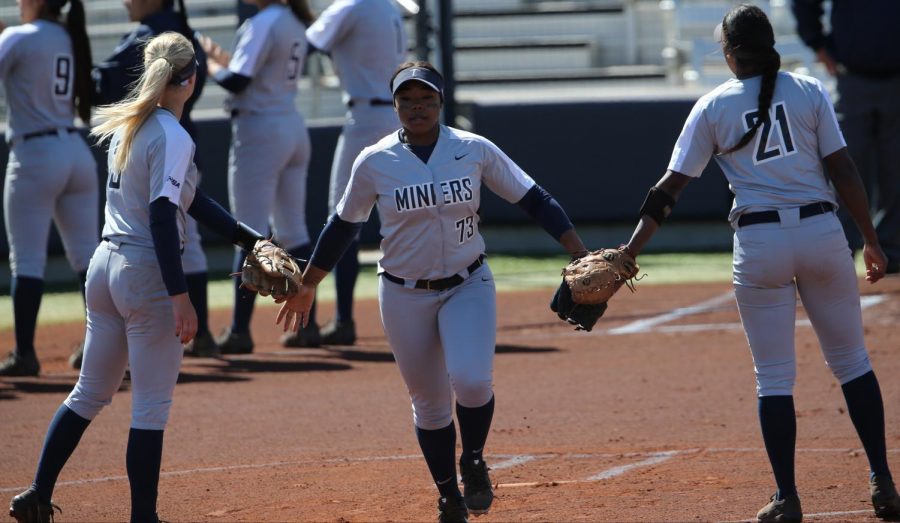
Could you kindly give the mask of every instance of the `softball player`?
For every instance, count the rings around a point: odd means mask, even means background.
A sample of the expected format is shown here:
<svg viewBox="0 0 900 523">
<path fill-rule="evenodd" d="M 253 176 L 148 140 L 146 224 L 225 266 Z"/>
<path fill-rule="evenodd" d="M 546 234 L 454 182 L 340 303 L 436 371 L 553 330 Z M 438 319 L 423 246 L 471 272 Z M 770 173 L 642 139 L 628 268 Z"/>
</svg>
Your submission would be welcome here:
<svg viewBox="0 0 900 523">
<path fill-rule="evenodd" d="M 208 56 L 208 68 L 213 79 L 232 94 L 228 104 L 232 122 L 232 142 L 230 151 L 228 180 L 231 210 L 235 216 L 257 230 L 268 232 L 271 218 L 275 237 L 295 257 L 309 259 L 310 241 L 305 219 L 307 172 L 311 152 L 309 136 L 304 120 L 294 107 L 298 80 L 308 51 L 304 30 L 314 20 L 305 0 L 290 0 L 288 6 L 278 0 L 255 0 L 247 2 L 259 8 L 259 12 L 245 21 L 238 30 L 233 57 L 205 36 L 200 40 Z M 235 302 L 231 327 L 217 340 L 222 354 L 252 353 L 253 343 L 249 328 L 256 294 L 241 288 L 239 279 L 234 288 Z M 235 272 L 239 271 L 247 254 L 237 249 L 235 259 Z M 318 329 L 310 333 L 312 345 L 319 345 Z"/>
<path fill-rule="evenodd" d="M 10 514 L 20 522 L 51 520 L 54 507 L 50 501 L 56 479 L 92 419 L 110 402 L 122 381 L 127 365 L 131 373 L 132 417 L 125 460 L 131 489 L 131 522 L 157 522 L 156 506 L 163 437 L 183 352 L 182 344 L 190 341 L 196 333 L 197 318 L 189 299 L 180 255 L 186 238 L 186 213 L 239 245 L 252 245 L 260 235 L 235 221 L 223 208 L 197 190 L 197 170 L 193 163 L 194 144 L 178 120 L 195 87 L 197 63 L 192 43 L 180 34 L 168 32 L 156 37 L 147 44 L 144 54 L 144 72 L 127 101 L 99 109 L 99 115 L 107 120 L 92 131 L 102 141 L 111 137 L 108 160 L 107 198 L 103 239 L 92 256 L 87 279 L 87 326 L 83 364 L 77 384 L 51 421 L 32 486 L 11 500 Z"/>
<path fill-rule="evenodd" d="M 76 109 L 83 122 L 90 122 L 91 87 L 90 82 L 91 52 L 85 29 L 84 9 L 81 0 L 71 0 L 65 27 L 59 23 L 60 13 L 67 0 L 18 1 L 22 25 L 7 28 L 0 35 L 0 77 L 4 84 L 9 110 L 9 123 L 6 137 L 10 147 L 4 190 L 4 216 L 8 241 L 16 347 L 0 366 L 0 376 L 37 376 L 40 369 L 34 346 L 35 327 L 42 295 L 47 246 L 51 218 L 60 233 L 69 263 L 79 276 L 82 292 L 89 260 L 98 240 L 98 186 L 95 162 L 88 147 L 73 125 Z"/>
<path fill-rule="evenodd" d="M 363 151 L 355 161 L 348 187 L 318 241 L 299 294 L 285 302 L 276 320 L 295 330 L 307 321 L 316 286 L 335 264 L 376 205 L 381 221 L 382 247 L 379 290 L 380 309 L 384 329 L 412 400 L 413 418 L 422 452 L 440 493 L 440 521 L 466 521 L 467 512 L 486 513 L 494 499 L 483 452 L 494 410 L 492 378 L 496 333 L 496 296 L 492 274 L 484 259 L 485 245 L 480 233 L 478 212 L 482 184 L 530 214 L 570 253 L 581 256 L 586 250 L 570 221 L 558 203 L 495 145 L 483 137 L 438 124 L 443 100 L 443 79 L 429 62 L 403 63 L 391 81 L 394 106 L 403 127 Z M 452 417 L 454 391 L 463 452 L 459 462 L 466 495 L 460 496 L 456 477 L 455 454 L 456 432 Z"/>
<path fill-rule="evenodd" d="M 353 162 L 363 148 L 373 144 L 398 127 L 398 119 L 393 111 L 389 82 L 392 73 L 406 56 L 407 40 L 401 13 L 392 0 L 335 0 L 306 31 L 308 42 L 316 49 L 329 54 L 344 91 L 344 101 L 348 107 L 346 118 L 334 155 L 329 187 L 329 211 L 333 212 L 346 187 Z M 353 318 L 353 291 L 359 270 L 358 251 L 358 239 L 353 241 L 335 268 L 336 302 L 336 316 L 322 331 L 322 342 L 331 345 L 352 345 L 356 341 L 355 325 Z M 303 333 L 286 335 L 281 341 L 287 346 L 306 346 Z"/>
<path fill-rule="evenodd" d="M 858 287 L 852 256 L 835 211 L 838 193 L 865 236 L 864 258 L 869 282 L 874 283 L 884 275 L 886 259 L 869 216 L 866 196 L 856 169 L 849 156 L 828 95 L 817 79 L 780 71 L 780 58 L 774 47 L 774 32 L 763 10 L 742 4 L 726 14 L 720 28 L 724 56 L 735 76 L 697 101 L 676 143 L 666 174 L 650 191 L 641 210 L 642 217 L 627 248 L 638 254 L 671 210 L 686 184 L 701 173 L 712 155 L 724 172 L 736 198 L 728 219 L 734 229 L 734 286 L 737 303 L 754 361 L 762 436 L 777 483 L 776 493 L 757 515 L 759 521 L 799 521 L 803 518 L 794 478 L 796 424 L 792 394 L 796 371 L 794 336 L 797 292 L 817 334 L 827 364 L 841 384 L 851 418 L 866 451 L 871 469 L 870 488 L 876 516 L 900 516 L 900 501 L 887 464 L 883 405 L 880 390 L 865 349 Z"/>
<path fill-rule="evenodd" d="M 191 118 L 191 110 L 202 92 L 207 75 L 205 54 L 193 35 L 193 31 L 188 23 L 184 0 L 179 0 L 179 11 L 174 10 L 174 0 L 156 0 L 152 2 L 125 2 L 130 20 L 140 23 L 131 33 L 124 36 L 109 58 L 93 67 L 93 75 L 95 88 L 94 101 L 95 105 L 116 103 L 126 97 L 129 88 L 140 76 L 143 58 L 142 51 L 146 41 L 156 35 L 169 31 L 177 32 L 192 40 L 198 56 L 197 87 L 187 102 L 180 122 L 196 143 L 197 129 Z M 187 240 L 182 258 L 190 299 L 196 310 L 198 319 L 198 330 L 194 340 L 189 345 L 186 355 L 205 356 L 217 356 L 218 350 L 208 328 L 207 285 L 207 261 L 201 245 L 201 239 L 196 221 L 188 217 L 187 224 Z M 81 351 L 77 351 L 70 360 L 74 368 L 80 368 Z"/>
</svg>

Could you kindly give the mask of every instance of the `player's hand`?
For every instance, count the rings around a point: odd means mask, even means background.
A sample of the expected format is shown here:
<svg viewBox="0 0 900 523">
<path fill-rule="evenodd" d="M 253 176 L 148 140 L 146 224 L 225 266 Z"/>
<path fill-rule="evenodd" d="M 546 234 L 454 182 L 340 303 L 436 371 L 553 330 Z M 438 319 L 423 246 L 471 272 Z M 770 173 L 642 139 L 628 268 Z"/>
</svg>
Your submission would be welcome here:
<svg viewBox="0 0 900 523">
<path fill-rule="evenodd" d="M 213 62 L 221 67 L 227 67 L 231 59 L 231 55 L 209 37 L 204 35 L 199 35 L 198 40 L 206 55 L 208 60 Z"/>
<path fill-rule="evenodd" d="M 175 322 L 175 336 L 179 338 L 182 344 L 185 344 L 192 340 L 196 334 L 198 326 L 198 322 L 195 310 L 186 292 L 171 297 Z"/>
<path fill-rule="evenodd" d="M 881 279 L 886 273 L 887 258 L 885 254 L 878 243 L 866 243 L 863 248 L 863 257 L 866 269 L 866 280 L 873 284 Z"/>
<path fill-rule="evenodd" d="M 283 301 L 282 306 L 276 318 L 276 324 L 281 324 L 284 320 L 283 329 L 285 332 L 289 330 L 296 331 L 308 324 L 310 311 L 315 297 L 316 287 L 308 284 L 302 284 L 297 293 Z"/>
</svg>

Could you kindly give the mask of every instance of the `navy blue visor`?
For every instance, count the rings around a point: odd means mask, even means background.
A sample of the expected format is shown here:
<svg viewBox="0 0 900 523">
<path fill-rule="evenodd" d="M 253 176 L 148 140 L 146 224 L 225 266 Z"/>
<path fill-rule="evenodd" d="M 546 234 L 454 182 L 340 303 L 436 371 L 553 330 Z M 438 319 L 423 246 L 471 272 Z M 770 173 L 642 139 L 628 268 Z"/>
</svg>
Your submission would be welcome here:
<svg viewBox="0 0 900 523">
<path fill-rule="evenodd" d="M 400 72 L 394 79 L 392 85 L 392 95 L 396 93 L 402 85 L 410 81 L 419 81 L 440 94 L 442 100 L 443 98 L 443 82 L 440 76 L 429 69 L 417 67 L 411 67 Z"/>
</svg>

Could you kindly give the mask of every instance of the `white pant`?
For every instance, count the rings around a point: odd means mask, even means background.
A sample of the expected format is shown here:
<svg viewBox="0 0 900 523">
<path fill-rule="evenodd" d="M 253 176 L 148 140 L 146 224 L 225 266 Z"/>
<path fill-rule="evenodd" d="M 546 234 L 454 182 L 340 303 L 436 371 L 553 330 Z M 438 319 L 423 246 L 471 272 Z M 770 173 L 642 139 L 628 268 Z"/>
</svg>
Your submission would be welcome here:
<svg viewBox="0 0 900 523">
<path fill-rule="evenodd" d="M 827 364 L 842 385 L 870 371 L 871 367 L 864 344 L 859 292 L 853 259 L 839 221 L 833 212 L 800 220 L 798 209 L 781 212 L 781 222 L 750 225 L 738 229 L 734 236 L 734 289 L 742 321 L 754 360 L 758 396 L 792 395 L 796 374 L 796 361 L 794 341 L 797 291 L 815 331 Z"/>
<path fill-rule="evenodd" d="M 163 430 L 166 425 L 183 354 L 183 347 L 176 335 L 173 311 L 153 249 L 125 244 L 119 245 L 104 241 L 97 247 L 89 267 L 86 292 L 87 310 L 87 327 L 83 360 L 78 382 L 64 404 L 84 419 L 93 419 L 103 407 L 109 404 L 122 382 L 126 368 L 130 366 L 132 397 L 132 428 L 148 430 Z"/>
<path fill-rule="evenodd" d="M 492 378 L 496 338 L 496 292 L 492 274 L 486 262 L 458 286 L 442 291 L 433 291 L 405 287 L 381 277 L 379 285 L 379 302 L 384 329 L 412 401 L 414 422 L 420 429 L 435 430 L 448 426 L 452 420 L 454 391 L 461 406 L 473 408 L 483 406 L 493 397 Z"/>
</svg>

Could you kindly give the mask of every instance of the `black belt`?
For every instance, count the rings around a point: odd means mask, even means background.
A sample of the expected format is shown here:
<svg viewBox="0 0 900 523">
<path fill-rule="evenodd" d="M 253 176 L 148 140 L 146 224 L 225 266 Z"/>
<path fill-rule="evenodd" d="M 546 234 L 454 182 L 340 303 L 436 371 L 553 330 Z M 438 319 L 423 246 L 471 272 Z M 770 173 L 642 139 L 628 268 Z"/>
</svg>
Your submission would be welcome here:
<svg viewBox="0 0 900 523">
<path fill-rule="evenodd" d="M 373 106 L 384 106 L 393 105 L 393 100 L 378 99 L 358 100 L 350 99 L 347 103 L 348 107 L 353 107 L 356 105 L 365 105 L 365 104 Z"/>
<path fill-rule="evenodd" d="M 775 223 L 780 221 L 778 211 L 761 211 L 741 215 L 738 220 L 738 226 L 742 227 L 754 224 L 767 223 Z M 801 219 L 833 211 L 834 209 L 831 203 L 821 201 L 799 207 L 799 215 Z"/>
<path fill-rule="evenodd" d="M 126 242 L 118 242 L 117 244 L 111 240 L 107 237 L 102 237 L 101 240 L 110 243 L 112 243 L 119 246 L 126 245 Z M 180 252 L 183 256 L 184 250 L 184 246 L 181 246 Z"/>
<path fill-rule="evenodd" d="M 70 133 L 77 132 L 78 129 L 74 127 L 69 127 L 65 128 L 55 128 L 42 130 L 29 133 L 26 133 L 21 136 L 21 141 L 26 141 L 35 138 L 57 134 L 59 134 L 61 130 Z"/>
<path fill-rule="evenodd" d="M 418 289 L 435 290 L 439 291 L 448 289 L 456 286 L 462 283 L 466 279 L 457 274 L 446 278 L 431 280 L 417 280 L 414 287 Z M 386 279 L 400 285 L 405 285 L 406 281 L 402 278 L 398 277 L 384 271 L 381 275 Z M 467 267 L 468 274 L 471 274 L 483 264 L 484 255 L 480 255 L 472 264 Z"/>
</svg>

